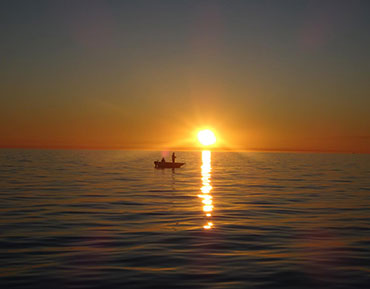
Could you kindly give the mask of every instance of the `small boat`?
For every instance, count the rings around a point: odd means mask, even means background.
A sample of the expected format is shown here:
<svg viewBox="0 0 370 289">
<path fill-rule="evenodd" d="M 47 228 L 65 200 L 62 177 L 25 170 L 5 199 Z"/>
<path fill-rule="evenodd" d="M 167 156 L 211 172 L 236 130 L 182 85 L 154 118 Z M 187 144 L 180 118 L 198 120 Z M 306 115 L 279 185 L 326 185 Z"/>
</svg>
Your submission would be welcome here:
<svg viewBox="0 0 370 289">
<path fill-rule="evenodd" d="M 155 167 L 156 168 L 160 169 L 169 168 L 179 168 L 186 163 L 172 162 L 166 162 L 158 161 L 154 161 Z"/>
</svg>

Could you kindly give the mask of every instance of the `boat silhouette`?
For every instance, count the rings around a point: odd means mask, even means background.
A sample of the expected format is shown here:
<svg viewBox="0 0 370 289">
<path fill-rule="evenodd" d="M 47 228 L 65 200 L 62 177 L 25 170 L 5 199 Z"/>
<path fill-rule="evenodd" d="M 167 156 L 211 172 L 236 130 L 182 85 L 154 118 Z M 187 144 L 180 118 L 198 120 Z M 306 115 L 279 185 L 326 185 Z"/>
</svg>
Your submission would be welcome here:
<svg viewBox="0 0 370 289">
<path fill-rule="evenodd" d="M 174 162 L 168 162 L 158 161 L 154 161 L 155 167 L 156 168 L 160 169 L 171 168 L 179 168 L 186 163 Z"/>
</svg>

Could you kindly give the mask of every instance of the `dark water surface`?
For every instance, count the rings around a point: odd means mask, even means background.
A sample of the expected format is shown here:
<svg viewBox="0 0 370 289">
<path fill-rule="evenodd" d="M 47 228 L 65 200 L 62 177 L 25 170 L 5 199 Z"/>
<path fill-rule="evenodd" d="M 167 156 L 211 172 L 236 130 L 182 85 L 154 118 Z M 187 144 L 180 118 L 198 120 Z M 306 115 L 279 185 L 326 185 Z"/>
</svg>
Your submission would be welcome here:
<svg viewBox="0 0 370 289">
<path fill-rule="evenodd" d="M 0 288 L 369 288 L 370 280 L 370 155 L 250 153 L 223 153 L 179 152 L 177 160 L 187 162 L 183 168 L 174 170 L 155 170 L 152 162 L 162 156 L 159 152 L 18 150 L 0 150 Z"/>
</svg>

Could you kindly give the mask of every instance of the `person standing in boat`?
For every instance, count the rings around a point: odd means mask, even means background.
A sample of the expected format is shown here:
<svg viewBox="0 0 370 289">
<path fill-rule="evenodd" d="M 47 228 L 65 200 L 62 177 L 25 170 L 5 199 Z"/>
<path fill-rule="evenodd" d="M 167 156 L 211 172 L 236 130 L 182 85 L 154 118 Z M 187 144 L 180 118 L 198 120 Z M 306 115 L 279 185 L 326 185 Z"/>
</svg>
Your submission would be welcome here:
<svg viewBox="0 0 370 289">
<path fill-rule="evenodd" d="M 176 157 L 174 151 L 172 154 L 172 163 L 175 163 L 175 159 Z"/>
<path fill-rule="evenodd" d="M 165 161 L 165 159 L 166 158 L 162 157 L 161 161 L 164 165 Z"/>
</svg>

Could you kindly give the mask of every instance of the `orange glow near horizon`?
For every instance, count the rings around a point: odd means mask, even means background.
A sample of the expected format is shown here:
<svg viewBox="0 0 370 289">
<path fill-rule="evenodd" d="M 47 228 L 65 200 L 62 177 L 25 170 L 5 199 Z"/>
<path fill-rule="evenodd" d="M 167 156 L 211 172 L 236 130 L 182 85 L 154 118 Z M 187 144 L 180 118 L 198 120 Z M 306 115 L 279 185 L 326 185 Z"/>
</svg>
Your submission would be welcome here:
<svg viewBox="0 0 370 289">
<path fill-rule="evenodd" d="M 63 116 L 57 111 L 52 115 L 46 115 L 39 111 L 37 115 L 32 117 L 25 112 L 21 114 L 14 113 L 17 122 L 8 121 L 4 118 L 6 114 L 0 116 L 3 120 L 0 125 L 0 148 L 27 148 L 50 149 L 112 149 L 135 150 L 148 150 L 191 151 L 205 149 L 232 151 L 274 151 L 370 153 L 370 138 L 361 130 L 361 126 L 345 135 L 340 129 L 329 132 L 330 127 L 323 122 L 319 124 L 310 123 L 314 128 L 307 126 L 297 129 L 289 128 L 278 122 L 269 122 L 269 119 L 259 124 L 250 119 L 238 123 L 230 121 L 232 116 L 223 114 L 222 122 L 215 117 L 198 117 L 195 112 L 184 113 L 187 117 L 178 116 L 174 122 L 161 122 L 162 118 L 152 119 L 150 112 L 140 121 L 134 118 L 123 117 L 125 111 L 119 111 L 120 116 L 105 107 L 99 107 L 101 115 L 108 118 L 94 118 L 93 113 L 88 109 L 83 113 L 75 116 L 72 112 L 68 112 Z M 217 139 L 215 144 L 205 146 L 200 143 L 197 136 L 200 130 L 207 128 L 212 131 Z M 215 108 L 211 108 L 208 113 L 218 112 Z M 243 127 L 246 122 L 249 127 Z M 58 121 L 59 117 L 64 121 Z"/>
</svg>

